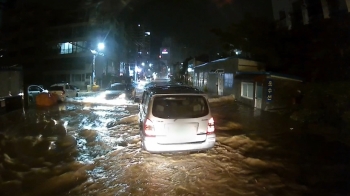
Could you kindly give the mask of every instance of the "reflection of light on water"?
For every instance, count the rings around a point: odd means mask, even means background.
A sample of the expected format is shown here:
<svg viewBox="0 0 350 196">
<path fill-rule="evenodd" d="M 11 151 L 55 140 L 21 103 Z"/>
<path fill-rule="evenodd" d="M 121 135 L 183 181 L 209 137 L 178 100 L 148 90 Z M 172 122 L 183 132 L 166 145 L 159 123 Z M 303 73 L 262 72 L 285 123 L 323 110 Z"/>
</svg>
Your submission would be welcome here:
<svg viewBox="0 0 350 196">
<path fill-rule="evenodd" d="M 97 110 L 112 111 L 115 109 L 113 106 L 96 106 L 91 109 Z"/>
<path fill-rule="evenodd" d="M 59 105 L 59 111 L 65 111 L 66 109 L 66 105 Z"/>
<path fill-rule="evenodd" d="M 73 100 L 70 102 L 75 102 L 89 104 L 95 104 L 112 105 L 116 105 L 114 106 L 122 105 L 131 104 L 132 102 L 124 98 L 119 98 L 108 100 L 107 100 L 103 97 L 98 96 L 96 97 L 84 97 L 78 100 L 78 99 Z"/>
<path fill-rule="evenodd" d="M 63 124 L 64 127 L 67 128 L 67 126 L 69 122 L 70 121 L 65 121 Z"/>
</svg>

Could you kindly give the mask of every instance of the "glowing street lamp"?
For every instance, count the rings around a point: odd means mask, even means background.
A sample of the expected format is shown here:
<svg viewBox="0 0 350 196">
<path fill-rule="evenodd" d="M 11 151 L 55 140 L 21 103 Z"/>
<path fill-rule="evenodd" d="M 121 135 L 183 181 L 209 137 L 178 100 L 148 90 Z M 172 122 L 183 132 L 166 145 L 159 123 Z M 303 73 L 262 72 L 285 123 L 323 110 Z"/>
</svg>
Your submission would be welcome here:
<svg viewBox="0 0 350 196">
<path fill-rule="evenodd" d="M 105 46 L 104 43 L 98 43 L 98 50 L 104 50 Z"/>
</svg>

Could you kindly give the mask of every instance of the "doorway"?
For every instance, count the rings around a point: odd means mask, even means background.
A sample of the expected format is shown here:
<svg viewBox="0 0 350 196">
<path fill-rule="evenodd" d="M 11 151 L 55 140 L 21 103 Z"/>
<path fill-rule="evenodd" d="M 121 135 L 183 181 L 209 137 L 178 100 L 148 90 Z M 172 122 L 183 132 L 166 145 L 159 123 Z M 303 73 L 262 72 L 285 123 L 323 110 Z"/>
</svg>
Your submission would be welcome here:
<svg viewBox="0 0 350 196">
<path fill-rule="evenodd" d="M 255 103 L 254 107 L 258 109 L 261 109 L 262 105 L 263 89 L 263 84 L 261 83 L 256 82 L 255 85 Z"/>
<path fill-rule="evenodd" d="M 218 75 L 218 79 L 217 84 L 218 95 L 221 96 L 223 95 L 224 87 L 224 75 L 223 73 L 219 73 Z"/>
</svg>

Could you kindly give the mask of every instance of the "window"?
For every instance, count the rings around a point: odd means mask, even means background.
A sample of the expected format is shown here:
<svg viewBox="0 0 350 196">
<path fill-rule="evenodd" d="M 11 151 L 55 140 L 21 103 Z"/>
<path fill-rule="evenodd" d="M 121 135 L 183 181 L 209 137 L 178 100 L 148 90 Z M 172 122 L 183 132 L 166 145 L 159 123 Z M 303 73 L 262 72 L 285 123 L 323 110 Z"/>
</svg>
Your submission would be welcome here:
<svg viewBox="0 0 350 196">
<path fill-rule="evenodd" d="M 202 87 L 203 85 L 203 72 L 201 72 L 200 74 L 199 72 L 199 76 L 198 87 Z"/>
<path fill-rule="evenodd" d="M 156 97 L 153 102 L 152 113 L 155 117 L 166 119 L 174 119 L 193 118 L 197 118 L 205 116 L 209 114 L 209 108 L 206 101 L 204 97 L 200 96 L 196 96 L 172 95 L 166 96 Z"/>
<path fill-rule="evenodd" d="M 64 90 L 63 86 L 51 86 L 49 89 L 49 91 L 63 91 Z"/>
<path fill-rule="evenodd" d="M 125 90 L 126 88 L 127 87 L 123 84 L 119 84 L 117 85 L 113 85 L 109 88 L 107 89 L 110 90 Z"/>
<path fill-rule="evenodd" d="M 148 109 L 149 102 L 150 100 L 150 96 L 147 95 L 149 94 L 146 94 L 145 101 L 143 105 L 144 109 L 144 113 L 147 113 Z"/>
<path fill-rule="evenodd" d="M 60 54 L 67 54 L 83 52 L 85 49 L 87 45 L 86 42 L 83 42 L 79 41 L 81 42 L 71 42 L 61 43 L 59 44 L 60 48 Z"/>
<path fill-rule="evenodd" d="M 72 44 L 67 42 L 66 43 L 62 43 L 60 44 L 61 50 L 61 54 L 67 54 L 72 53 Z"/>
<path fill-rule="evenodd" d="M 204 74 L 203 82 L 203 86 L 207 86 L 208 73 L 206 71 Z"/>
<path fill-rule="evenodd" d="M 254 88 L 253 83 L 242 82 L 241 87 L 241 96 L 245 98 L 252 99 L 253 99 L 253 92 Z"/>
<path fill-rule="evenodd" d="M 224 78 L 224 86 L 228 88 L 232 88 L 233 86 L 233 79 L 234 81 L 233 77 L 233 73 L 225 73 Z"/>
</svg>

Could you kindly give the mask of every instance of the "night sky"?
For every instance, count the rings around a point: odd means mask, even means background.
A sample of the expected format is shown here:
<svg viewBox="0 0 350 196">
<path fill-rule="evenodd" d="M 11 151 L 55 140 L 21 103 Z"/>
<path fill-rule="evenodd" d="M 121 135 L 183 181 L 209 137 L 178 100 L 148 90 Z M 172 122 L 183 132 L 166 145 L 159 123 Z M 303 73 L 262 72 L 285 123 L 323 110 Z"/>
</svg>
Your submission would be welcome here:
<svg viewBox="0 0 350 196">
<path fill-rule="evenodd" d="M 272 18 L 272 8 L 270 0 L 134 0 L 134 2 L 128 5 L 128 11 L 122 14 L 125 21 L 127 21 L 144 24 L 149 27 L 152 34 L 152 54 L 157 53 L 164 37 L 170 36 L 191 48 L 195 48 L 198 54 L 212 50 L 216 50 L 215 46 L 220 47 L 217 43 L 218 38 L 209 31 L 213 28 L 225 28 L 234 22 L 238 22 L 243 16 L 245 12 L 249 12 L 256 16 L 260 16 Z"/>
</svg>

